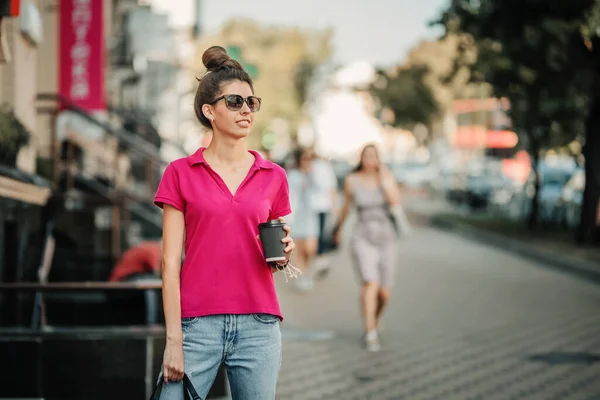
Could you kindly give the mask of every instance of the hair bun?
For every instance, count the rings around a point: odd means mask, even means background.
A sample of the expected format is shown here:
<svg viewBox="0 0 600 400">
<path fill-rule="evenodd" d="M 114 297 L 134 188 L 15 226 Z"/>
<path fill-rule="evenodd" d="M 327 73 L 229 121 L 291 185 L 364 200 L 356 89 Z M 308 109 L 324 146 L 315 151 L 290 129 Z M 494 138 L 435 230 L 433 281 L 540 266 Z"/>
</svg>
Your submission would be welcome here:
<svg viewBox="0 0 600 400">
<path fill-rule="evenodd" d="M 219 69 L 224 67 L 228 67 L 243 70 L 242 66 L 235 60 L 231 59 L 228 54 L 225 48 L 218 46 L 212 46 L 206 50 L 203 54 L 202 61 L 204 65 L 208 71 L 215 71 Z"/>
</svg>

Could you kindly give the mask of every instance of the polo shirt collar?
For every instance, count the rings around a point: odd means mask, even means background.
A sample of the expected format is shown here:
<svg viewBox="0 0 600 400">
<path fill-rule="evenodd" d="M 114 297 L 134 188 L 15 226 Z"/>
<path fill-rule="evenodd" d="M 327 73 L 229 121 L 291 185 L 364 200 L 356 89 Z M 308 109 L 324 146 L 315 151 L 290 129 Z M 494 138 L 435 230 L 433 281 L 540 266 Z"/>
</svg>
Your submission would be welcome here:
<svg viewBox="0 0 600 400">
<path fill-rule="evenodd" d="M 188 162 L 191 167 L 198 164 L 208 164 L 204 157 L 203 153 L 206 148 L 201 146 L 195 153 L 187 157 Z M 247 150 L 255 156 L 255 160 L 254 165 L 261 169 L 273 169 L 273 164 L 267 160 L 265 160 L 257 151 L 251 150 Z"/>
</svg>

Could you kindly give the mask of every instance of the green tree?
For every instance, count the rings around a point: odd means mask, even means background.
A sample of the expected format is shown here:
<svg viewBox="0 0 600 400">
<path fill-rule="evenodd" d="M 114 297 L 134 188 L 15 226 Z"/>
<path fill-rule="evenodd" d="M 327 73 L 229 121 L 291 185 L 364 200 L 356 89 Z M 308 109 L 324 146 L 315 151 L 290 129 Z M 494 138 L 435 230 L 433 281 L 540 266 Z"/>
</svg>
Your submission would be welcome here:
<svg viewBox="0 0 600 400">
<path fill-rule="evenodd" d="M 589 89 L 591 93 L 587 118 L 585 124 L 585 144 L 583 148 L 583 154 L 585 158 L 586 183 L 581 211 L 581 220 L 576 239 L 581 243 L 590 243 L 599 241 L 597 222 L 598 206 L 600 199 L 600 36 L 600 0 L 590 1 L 585 1 L 582 6 L 587 9 L 583 23 L 580 29 L 583 40 L 583 46 L 576 36 L 573 41 L 569 56 L 572 61 L 571 67 L 577 72 L 584 71 L 590 78 Z"/>
<path fill-rule="evenodd" d="M 473 70 L 472 79 L 491 84 L 497 96 L 507 97 L 511 103 L 510 113 L 516 130 L 529 150 L 535 172 L 542 153 L 545 149 L 570 142 L 583 134 L 583 121 L 588 111 L 587 104 L 591 75 L 588 68 L 581 70 L 574 66 L 572 56 L 574 44 L 584 45 L 581 30 L 592 1 L 550 2 L 539 0 L 525 2 L 518 0 L 484 0 L 476 1 L 452 0 L 450 6 L 443 14 L 439 22 L 445 27 L 448 34 L 470 34 L 478 50 L 476 60 L 467 60 Z M 536 189 L 528 224 L 533 225 L 537 222 L 539 181 L 536 176 Z"/>
<path fill-rule="evenodd" d="M 476 59 L 476 50 L 469 35 L 459 34 L 449 34 L 439 40 L 426 40 L 419 43 L 415 48 L 411 50 L 407 58 L 406 66 L 413 67 L 424 67 L 428 70 L 424 77 L 425 84 L 429 86 L 439 105 L 441 115 L 452 109 L 453 104 L 456 99 L 461 99 L 485 96 L 489 94 L 489 89 L 484 85 L 472 82 L 471 76 L 472 72 L 468 62 Z"/>
<path fill-rule="evenodd" d="M 459 98 L 487 97 L 490 93 L 489 85 L 472 82 L 470 65 L 476 56 L 475 48 L 469 35 L 461 34 L 449 34 L 439 40 L 423 40 L 412 49 L 404 63 L 388 72 L 380 72 L 380 79 L 375 86 L 374 94 L 378 97 L 383 108 L 392 111 L 395 117 L 394 125 L 410 129 L 419 123 L 428 127 L 429 137 L 424 140 L 432 139 L 436 132 L 442 133 L 442 119 L 452 108 L 454 101 Z"/>
<path fill-rule="evenodd" d="M 423 124 L 430 127 L 439 112 L 439 105 L 430 88 L 425 82 L 425 77 L 429 70 L 423 66 L 416 67 L 400 68 L 392 73 L 387 73 L 383 71 L 378 71 L 378 77 L 373 87 L 373 92 L 380 102 L 382 108 L 389 110 L 392 114 L 392 124 L 397 127 L 411 129 L 418 124 Z"/>
</svg>

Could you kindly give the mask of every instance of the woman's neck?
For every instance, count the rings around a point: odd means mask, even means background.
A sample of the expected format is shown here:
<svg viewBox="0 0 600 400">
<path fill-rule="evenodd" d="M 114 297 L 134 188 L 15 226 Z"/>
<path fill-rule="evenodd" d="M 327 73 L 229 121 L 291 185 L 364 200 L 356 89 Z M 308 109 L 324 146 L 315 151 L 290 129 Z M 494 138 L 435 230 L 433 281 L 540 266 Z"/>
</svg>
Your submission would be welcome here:
<svg viewBox="0 0 600 400">
<path fill-rule="evenodd" d="M 207 156 L 220 164 L 236 164 L 242 162 L 249 154 L 246 148 L 244 139 L 234 139 L 218 137 L 213 134 L 213 137 L 210 143 L 204 152 L 205 157 Z"/>
<path fill-rule="evenodd" d="M 364 175 L 363 176 L 370 178 L 373 177 L 377 177 L 378 175 L 378 171 L 376 170 L 364 170 L 364 169 L 360 172 Z"/>
</svg>

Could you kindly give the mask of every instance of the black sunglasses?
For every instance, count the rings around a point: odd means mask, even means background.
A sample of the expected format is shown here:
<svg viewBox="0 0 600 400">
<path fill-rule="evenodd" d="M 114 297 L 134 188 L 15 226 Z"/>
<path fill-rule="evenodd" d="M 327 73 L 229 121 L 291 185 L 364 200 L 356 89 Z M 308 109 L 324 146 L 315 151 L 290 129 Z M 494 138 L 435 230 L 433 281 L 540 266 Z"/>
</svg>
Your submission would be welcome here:
<svg viewBox="0 0 600 400">
<path fill-rule="evenodd" d="M 240 95 L 234 94 L 220 96 L 209 104 L 213 105 L 214 104 L 223 99 L 225 100 L 225 104 L 228 109 L 234 111 L 238 111 L 242 108 L 244 103 L 246 103 L 251 111 L 252 112 L 257 112 L 260 110 L 261 102 L 261 98 L 254 96 L 249 96 L 245 98 Z"/>
</svg>

